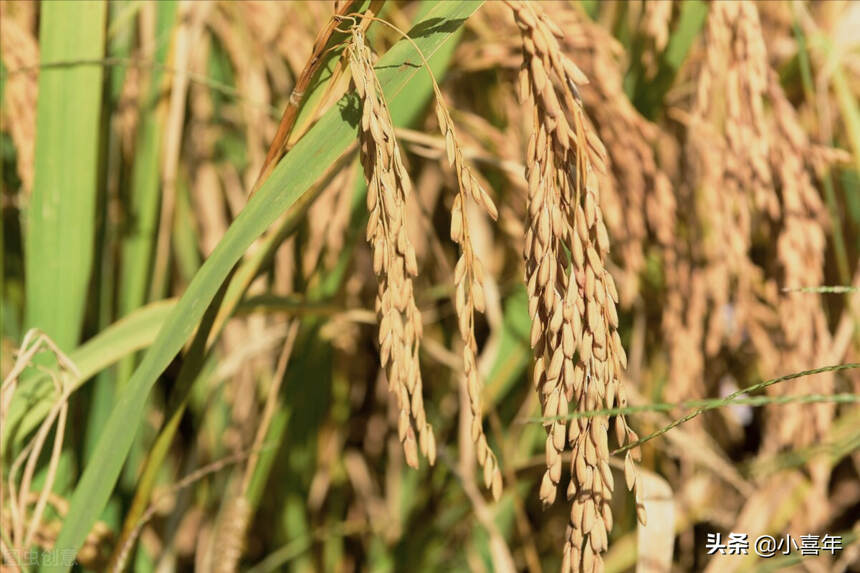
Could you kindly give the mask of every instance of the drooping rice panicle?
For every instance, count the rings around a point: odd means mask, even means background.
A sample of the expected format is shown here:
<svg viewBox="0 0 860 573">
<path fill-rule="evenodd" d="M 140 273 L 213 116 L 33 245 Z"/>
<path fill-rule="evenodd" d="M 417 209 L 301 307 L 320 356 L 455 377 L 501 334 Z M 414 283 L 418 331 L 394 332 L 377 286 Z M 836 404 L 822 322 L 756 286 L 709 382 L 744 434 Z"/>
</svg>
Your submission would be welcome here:
<svg viewBox="0 0 860 573">
<path fill-rule="evenodd" d="M 433 465 L 436 454 L 435 438 L 424 411 L 419 355 L 422 327 L 421 314 L 415 303 L 412 279 L 418 271 L 415 253 L 407 235 L 405 212 L 405 203 L 411 189 L 410 179 L 404 167 L 387 106 L 373 68 L 370 50 L 359 27 L 352 26 L 350 43 L 347 48 L 351 74 L 363 107 L 359 132 L 361 161 L 368 185 L 367 204 L 369 215 L 366 236 L 373 249 L 373 267 L 378 279 L 376 310 L 379 320 L 379 338 L 381 365 L 386 368 L 390 392 L 396 400 L 399 413 L 398 432 L 409 466 L 418 467 L 418 449 Z"/>
<path fill-rule="evenodd" d="M 523 59 L 520 81 L 522 99 L 530 101 L 535 125 L 527 153 L 528 221 L 525 239 L 526 280 L 532 321 L 531 342 L 535 358 L 533 377 L 546 417 L 566 416 L 571 410 L 593 410 L 627 405 L 620 379 L 627 359 L 618 334 L 617 290 L 606 266 L 610 242 L 599 204 L 596 170 L 604 170 L 604 149 L 596 135 L 588 129 L 577 87 L 587 81 L 583 73 L 562 53 L 558 40 L 563 34 L 534 4 L 509 1 L 522 37 Z M 561 479 L 562 456 L 569 446 L 572 451 L 571 476 L 566 495 L 572 503 L 564 550 L 563 571 L 600 571 L 613 519 L 609 503 L 613 486 L 608 444 L 609 418 L 602 416 L 547 422 L 546 467 L 539 494 L 546 505 L 554 502 Z M 618 441 L 622 444 L 638 439 L 621 414 L 614 419 Z M 625 457 L 625 479 L 631 490 L 637 483 L 632 451 Z"/>
</svg>

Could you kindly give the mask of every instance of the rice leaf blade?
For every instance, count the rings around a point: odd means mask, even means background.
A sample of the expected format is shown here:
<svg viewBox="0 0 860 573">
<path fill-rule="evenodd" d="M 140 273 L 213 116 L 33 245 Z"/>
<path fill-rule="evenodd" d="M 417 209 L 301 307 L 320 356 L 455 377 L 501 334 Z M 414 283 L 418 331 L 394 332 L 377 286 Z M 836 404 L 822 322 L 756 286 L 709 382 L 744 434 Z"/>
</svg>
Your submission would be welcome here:
<svg viewBox="0 0 860 573">
<path fill-rule="evenodd" d="M 87 289 L 92 266 L 97 188 L 99 127 L 103 71 L 99 66 L 57 67 L 45 68 L 39 76 L 39 97 L 37 101 L 37 128 L 34 187 L 27 216 L 26 247 L 26 323 L 47 333 L 59 347 L 67 351 L 75 346 L 79 338 L 88 296 Z M 104 55 L 106 4 L 99 2 L 52 2 L 42 5 L 40 31 L 40 51 L 43 64 L 79 59 L 99 59 Z"/>
</svg>

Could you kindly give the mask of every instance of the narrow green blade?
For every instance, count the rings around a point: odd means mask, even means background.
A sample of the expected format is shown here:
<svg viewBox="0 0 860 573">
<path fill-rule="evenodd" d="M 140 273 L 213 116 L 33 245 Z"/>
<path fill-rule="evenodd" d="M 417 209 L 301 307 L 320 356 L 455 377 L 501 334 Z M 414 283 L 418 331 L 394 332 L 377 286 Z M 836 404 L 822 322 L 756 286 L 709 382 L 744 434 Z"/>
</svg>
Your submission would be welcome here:
<svg viewBox="0 0 860 573">
<path fill-rule="evenodd" d="M 87 290 L 92 266 L 97 186 L 99 128 L 103 70 L 100 66 L 44 67 L 39 75 L 34 186 L 27 216 L 26 245 L 26 324 L 45 331 L 65 352 L 73 349 L 79 338 L 88 296 Z M 102 2 L 70 2 L 46 2 L 41 5 L 40 48 L 42 65 L 71 60 L 98 60 L 104 55 L 106 4 Z"/>
</svg>

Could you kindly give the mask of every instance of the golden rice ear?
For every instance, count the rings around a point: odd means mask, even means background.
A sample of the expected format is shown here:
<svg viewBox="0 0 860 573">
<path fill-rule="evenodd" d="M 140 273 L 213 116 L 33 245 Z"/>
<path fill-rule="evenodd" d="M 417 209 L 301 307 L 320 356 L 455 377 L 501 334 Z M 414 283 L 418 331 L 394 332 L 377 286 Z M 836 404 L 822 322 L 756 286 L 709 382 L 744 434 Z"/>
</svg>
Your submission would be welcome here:
<svg viewBox="0 0 860 573">
<path fill-rule="evenodd" d="M 572 411 L 597 410 L 613 406 L 616 398 L 623 402 L 623 389 L 617 377 L 618 365 L 627 361 L 617 333 L 618 321 L 614 282 L 605 267 L 610 244 L 599 201 L 596 171 L 604 170 L 606 151 L 596 134 L 589 129 L 576 84 L 585 81 L 584 73 L 561 52 L 557 29 L 535 3 L 508 1 L 523 39 L 523 74 L 531 100 L 535 122 L 526 162 L 529 196 L 527 240 L 524 254 L 533 328 L 531 341 L 537 363 L 548 365 L 537 383 L 545 417 L 554 417 Z M 559 463 L 568 443 L 572 449 L 569 497 L 573 500 L 568 538 L 564 551 L 567 567 L 575 571 L 602 567 L 601 553 L 606 549 L 612 517 L 608 501 L 615 483 L 609 468 L 608 419 L 603 415 L 549 425 L 546 441 L 546 471 L 541 486 L 541 498 L 546 504 L 554 501 L 561 474 Z M 635 486 L 633 458 L 628 456 L 627 482 Z M 626 428 L 622 415 L 617 423 Z"/>
<path fill-rule="evenodd" d="M 350 68 L 356 90 L 362 102 L 362 120 L 359 131 L 361 162 L 368 185 L 367 205 L 369 212 L 367 239 L 373 250 L 373 267 L 379 283 L 376 305 L 378 315 L 381 365 L 386 369 L 391 397 L 399 411 L 398 432 L 408 466 L 417 467 L 419 450 L 432 466 L 436 456 L 436 444 L 431 425 L 426 422 L 422 395 L 423 387 L 418 356 L 422 329 L 420 313 L 415 302 L 410 278 L 418 274 L 418 266 L 415 251 L 407 236 L 405 203 L 411 184 L 399 153 L 392 122 L 373 68 L 371 54 L 358 27 L 354 26 L 348 48 Z"/>
<path fill-rule="evenodd" d="M 243 496 L 238 496 L 227 502 L 223 515 L 219 518 L 216 537 L 213 544 L 214 552 L 213 564 L 215 565 L 215 573 L 235 573 L 238 569 L 238 564 L 244 549 L 245 537 L 251 513 L 251 507 L 247 499 Z"/>
<path fill-rule="evenodd" d="M 0 111 L 3 115 L 4 131 L 8 132 L 12 139 L 16 150 L 16 168 L 21 181 L 24 194 L 29 194 L 33 185 L 35 153 L 35 136 L 37 96 L 38 87 L 36 74 L 19 73 L 9 75 L 5 78 L 4 95 L 4 110 Z M 37 40 L 15 18 L 3 17 L 3 32 L 0 36 L 0 51 L 6 70 L 13 70 L 31 65 L 39 60 L 39 49 Z"/>
<path fill-rule="evenodd" d="M 463 343 L 464 381 L 469 404 L 471 435 L 475 448 L 476 459 L 483 469 L 485 487 L 489 489 L 496 500 L 500 498 L 502 490 L 502 477 L 496 455 L 488 445 L 483 430 L 483 416 L 479 376 L 477 368 L 477 344 L 474 331 L 475 313 L 485 311 L 485 299 L 481 266 L 474 252 L 470 236 L 466 202 L 470 197 L 495 221 L 498 217 L 498 210 L 489 194 L 485 191 L 464 160 L 464 155 L 451 117 L 445 105 L 443 97 L 434 77 L 433 82 L 436 99 L 435 113 L 440 130 L 445 139 L 445 155 L 448 163 L 453 169 L 457 179 L 458 191 L 452 203 L 450 231 L 451 239 L 458 244 L 461 254 L 455 270 L 455 307 L 458 317 L 458 325 Z"/>
</svg>

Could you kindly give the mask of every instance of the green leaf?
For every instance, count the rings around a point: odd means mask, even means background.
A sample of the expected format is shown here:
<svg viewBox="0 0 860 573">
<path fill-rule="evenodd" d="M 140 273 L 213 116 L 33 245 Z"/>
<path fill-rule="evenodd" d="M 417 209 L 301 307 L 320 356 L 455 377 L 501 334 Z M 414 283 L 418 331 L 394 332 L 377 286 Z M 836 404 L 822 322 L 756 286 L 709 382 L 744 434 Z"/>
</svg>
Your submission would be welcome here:
<svg viewBox="0 0 860 573">
<path fill-rule="evenodd" d="M 97 302 L 98 311 L 96 324 L 99 331 L 109 326 L 114 319 L 116 273 L 119 267 L 115 249 L 119 243 L 120 231 L 105 215 L 111 212 L 110 205 L 116 201 L 119 186 L 110 183 L 122 181 L 123 162 L 120 134 L 110 120 L 102 122 L 101 156 L 102 160 L 101 186 L 97 210 L 100 215 L 97 228 L 93 286 L 93 297 Z M 117 376 L 114 368 L 101 373 L 94 382 L 87 408 L 88 413 L 84 440 L 83 461 L 88 461 L 113 402 Z M 128 58 L 131 51 L 134 21 L 126 15 L 134 10 L 129 0 L 117 0 L 109 4 L 106 54 L 109 59 Z M 126 66 L 110 66 L 105 69 L 105 94 L 102 108 L 106 118 L 118 109 L 126 74 Z"/>
<path fill-rule="evenodd" d="M 67 352 L 76 345 L 82 327 L 93 256 L 97 186 L 100 113 L 103 71 L 101 66 L 58 67 L 44 67 L 39 76 L 39 97 L 37 103 L 37 134 L 35 146 L 35 175 L 31 201 L 27 215 L 26 246 L 26 323 L 47 333 L 60 348 Z M 106 4 L 99 2 L 49 2 L 41 5 L 40 30 L 41 65 L 62 61 L 99 59 L 104 56 Z"/>
<path fill-rule="evenodd" d="M 197 273 L 127 385 L 121 391 L 92 459 L 86 468 L 71 501 L 63 527 L 54 545 L 56 551 L 78 550 L 110 496 L 143 415 L 147 397 L 156 380 L 192 333 L 221 284 L 247 248 L 277 217 L 294 203 L 355 140 L 358 120 L 357 99 L 351 95 L 344 98 L 322 118 L 281 161 L 228 230 L 219 244 Z M 427 57 L 434 54 L 479 6 L 479 1 L 454 1 L 435 4 L 410 34 Z M 378 61 L 378 76 L 387 100 L 393 105 L 404 89 L 417 75 L 426 73 L 408 41 L 401 40 Z M 66 571 L 68 566 L 50 565 L 46 571 Z"/>
<path fill-rule="evenodd" d="M 119 278 L 119 291 L 118 304 L 119 316 L 124 316 L 145 303 L 152 261 L 152 253 L 156 239 L 160 199 L 160 166 L 162 134 L 166 117 L 166 98 L 162 97 L 165 74 L 161 67 L 155 65 L 149 75 L 148 88 L 140 106 L 141 124 L 139 128 L 135 145 L 135 155 L 132 171 L 130 196 L 126 198 L 126 221 L 123 226 L 126 235 L 122 238 L 122 265 Z M 176 1 L 171 0 L 157 3 L 154 62 L 163 65 L 167 63 L 170 46 L 170 35 L 176 16 Z M 118 379 L 119 385 L 123 385 L 131 374 L 133 365 L 131 359 L 120 364 Z"/>
</svg>

